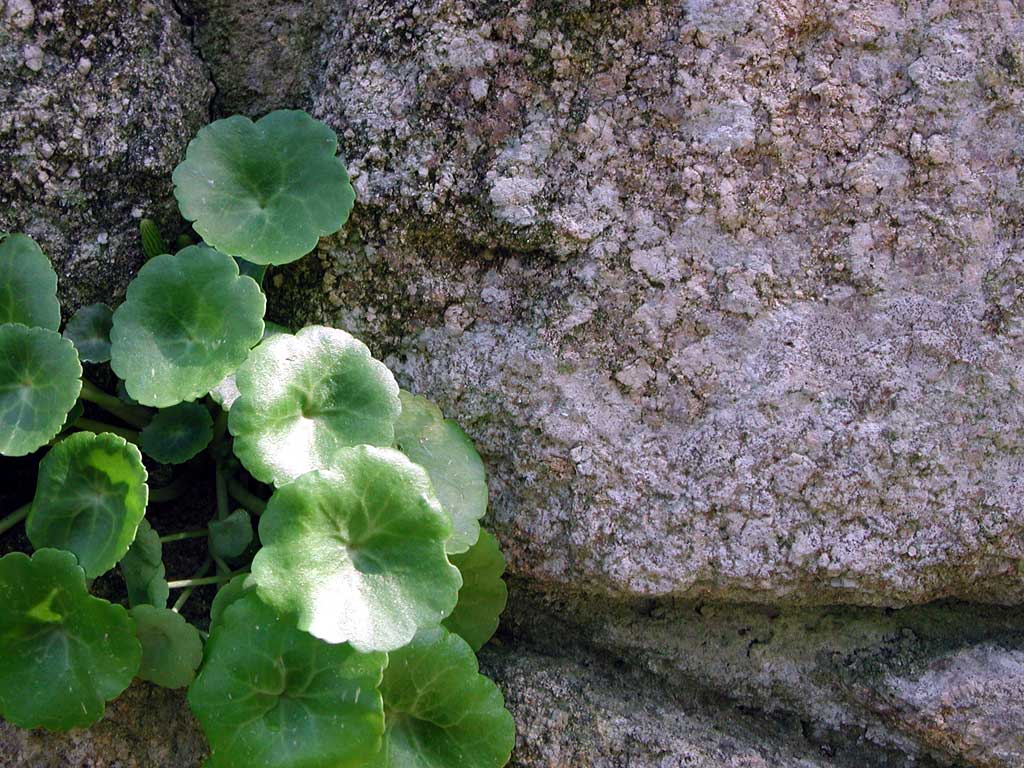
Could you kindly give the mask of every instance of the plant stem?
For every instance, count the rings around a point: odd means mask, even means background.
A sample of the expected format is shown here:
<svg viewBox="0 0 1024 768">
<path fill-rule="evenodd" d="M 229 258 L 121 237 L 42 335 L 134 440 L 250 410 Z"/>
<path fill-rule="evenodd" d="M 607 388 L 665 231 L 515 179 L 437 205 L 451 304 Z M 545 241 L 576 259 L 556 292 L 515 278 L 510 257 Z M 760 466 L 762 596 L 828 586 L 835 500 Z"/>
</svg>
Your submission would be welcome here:
<svg viewBox="0 0 1024 768">
<path fill-rule="evenodd" d="M 132 406 L 105 392 L 87 380 L 83 379 L 80 399 L 95 404 L 128 424 L 140 429 L 146 426 L 151 418 L 151 413 L 146 409 L 139 406 Z"/>
<path fill-rule="evenodd" d="M 92 432 L 97 434 L 106 432 L 120 436 L 129 442 L 137 445 L 139 440 L 139 432 L 125 428 L 105 423 L 100 421 L 82 417 L 76 420 L 75 427 L 80 430 Z"/>
<path fill-rule="evenodd" d="M 2 534 L 19 523 L 27 517 L 31 509 L 31 502 L 24 505 L 0 520 L 0 534 Z"/>
<path fill-rule="evenodd" d="M 230 495 L 253 515 L 258 516 L 264 512 L 268 503 L 249 491 L 235 478 L 229 478 L 227 481 L 227 489 Z"/>
<path fill-rule="evenodd" d="M 172 606 L 173 612 L 179 612 L 183 607 L 195 589 L 190 587 L 185 589 Z M 199 578 L 204 576 L 209 570 L 212 564 L 212 560 L 208 557 L 202 566 L 196 573 L 193 578 Z"/>
<path fill-rule="evenodd" d="M 157 503 L 167 502 L 175 500 L 183 494 L 187 488 L 187 486 L 182 477 L 177 477 L 169 484 L 161 488 L 150 489 L 149 496 L 149 501 Z"/>
<path fill-rule="evenodd" d="M 202 529 L 200 530 L 193 530 L 170 534 L 160 537 L 160 543 L 169 543 L 189 539 L 206 537 L 208 534 L 208 529 Z"/>
<path fill-rule="evenodd" d="M 218 584 L 225 583 L 235 576 L 250 573 L 246 570 L 242 570 L 222 575 L 206 577 L 192 578 L 168 582 L 169 589 L 176 589 Z"/>
</svg>

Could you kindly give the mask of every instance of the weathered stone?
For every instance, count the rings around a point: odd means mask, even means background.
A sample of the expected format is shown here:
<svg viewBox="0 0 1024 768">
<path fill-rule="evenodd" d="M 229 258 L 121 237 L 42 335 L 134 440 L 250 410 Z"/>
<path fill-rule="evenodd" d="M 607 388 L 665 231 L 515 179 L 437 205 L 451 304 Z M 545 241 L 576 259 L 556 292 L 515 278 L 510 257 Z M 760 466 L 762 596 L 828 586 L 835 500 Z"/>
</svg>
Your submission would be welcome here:
<svg viewBox="0 0 1024 768">
<path fill-rule="evenodd" d="M 77 3 L 60 0 L 8 0 L 0 5 L 0 152 L 0 230 L 25 232 L 35 237 L 60 274 L 60 296 L 67 312 L 88 301 L 114 300 L 143 260 L 136 226 L 143 214 L 166 224 L 179 222 L 169 180 L 189 138 L 208 120 L 208 103 L 213 89 L 170 0 Z"/>
</svg>

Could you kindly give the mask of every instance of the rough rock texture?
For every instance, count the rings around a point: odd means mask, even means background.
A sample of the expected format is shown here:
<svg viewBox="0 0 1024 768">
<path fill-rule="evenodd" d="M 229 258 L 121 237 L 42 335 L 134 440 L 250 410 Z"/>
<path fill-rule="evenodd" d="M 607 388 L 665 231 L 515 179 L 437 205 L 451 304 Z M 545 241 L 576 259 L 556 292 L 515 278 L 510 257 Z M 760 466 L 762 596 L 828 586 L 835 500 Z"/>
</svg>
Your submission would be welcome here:
<svg viewBox="0 0 1024 768">
<path fill-rule="evenodd" d="M 164 222 L 177 218 L 169 177 L 191 135 L 209 119 L 208 104 L 213 91 L 204 67 L 169 0 L 100 0 L 84 3 L 67 0 L 3 0 L 0 9 L 0 230 L 26 232 L 36 238 L 61 275 L 60 294 L 66 312 L 88 302 L 115 299 L 143 261 L 137 228 L 143 214 Z"/>
<path fill-rule="evenodd" d="M 404 2 L 355 2 L 338 9 L 320 50 L 326 67 L 313 95 L 313 109 L 340 132 L 362 206 L 349 243 L 324 247 L 324 318 L 360 333 L 395 363 L 405 384 L 437 398 L 466 425 L 487 454 L 494 481 L 493 521 L 518 576 L 627 595 L 669 595 L 739 600 L 897 605 L 950 596 L 1014 602 L 1024 598 L 1021 434 L 1022 142 L 1018 119 L 1024 100 L 1024 15 L 1009 2 L 714 2 Z"/>
</svg>

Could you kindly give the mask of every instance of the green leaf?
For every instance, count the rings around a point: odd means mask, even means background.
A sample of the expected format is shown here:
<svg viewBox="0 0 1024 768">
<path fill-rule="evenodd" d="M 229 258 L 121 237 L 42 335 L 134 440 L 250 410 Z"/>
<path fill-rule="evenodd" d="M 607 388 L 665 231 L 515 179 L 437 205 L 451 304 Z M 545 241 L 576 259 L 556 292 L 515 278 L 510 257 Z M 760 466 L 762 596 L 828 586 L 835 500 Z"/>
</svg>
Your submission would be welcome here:
<svg viewBox="0 0 1024 768">
<path fill-rule="evenodd" d="M 88 595 L 84 574 L 71 553 L 43 548 L 30 558 L 21 553 L 12 553 L 0 558 L 0 659 L 6 661 L 0 668 L 0 711 L 8 722 L 23 728 L 44 727 L 55 731 L 87 726 L 101 718 L 107 701 L 116 697 L 129 685 L 139 667 L 141 649 L 126 609 Z"/>
<path fill-rule="evenodd" d="M 19 456 L 28 454 L 43 446 L 60 431 L 80 392 L 82 370 L 74 346 L 54 331 L 14 324 L 0 325 L 0 455 Z"/>
<path fill-rule="evenodd" d="M 253 529 L 249 513 L 243 509 L 237 509 L 223 520 L 212 520 L 209 524 L 209 551 L 215 556 L 222 558 L 234 558 L 243 554 L 253 540 Z"/>
<path fill-rule="evenodd" d="M 25 235 L 14 233 L 0 240 L 0 323 L 15 323 L 57 331 L 61 321 L 60 306 L 57 297 L 57 276 L 47 258 L 33 239 Z"/>
<path fill-rule="evenodd" d="M 426 473 L 395 450 L 360 446 L 337 453 L 333 471 L 311 472 L 276 490 L 259 521 L 259 534 L 263 546 L 252 563 L 252 574 L 261 597 L 280 611 L 297 613 L 299 627 L 330 643 L 349 642 L 359 650 L 392 650 L 408 643 L 419 627 L 438 623 L 453 610 L 461 580 L 457 569 L 448 562 L 443 548 L 451 527 L 434 494 Z"/>
<path fill-rule="evenodd" d="M 160 254 L 170 253 L 155 222 L 150 219 L 143 218 L 140 222 L 140 235 L 144 254 L 147 260 L 154 258 Z"/>
<path fill-rule="evenodd" d="M 251 277 L 258 285 L 262 286 L 263 282 L 268 266 L 264 264 L 254 264 L 244 259 L 235 257 L 235 260 L 239 267 L 240 274 Z"/>
<path fill-rule="evenodd" d="M 148 496 L 147 473 L 137 448 L 120 437 L 109 433 L 79 432 L 57 443 L 40 463 L 36 493 L 26 524 L 27 536 L 35 548 L 52 547 L 73 552 L 89 578 L 96 578 L 112 568 L 128 551 L 145 512 Z"/>
<path fill-rule="evenodd" d="M 231 604 L 211 629 L 203 665 L 188 694 L 188 700 L 211 744 L 210 768 L 359 768 L 378 750 L 384 725 L 381 700 L 378 688 L 387 658 L 385 654 L 360 654 L 347 644 L 329 645 L 297 629 L 292 621 L 281 617 L 251 593 Z"/>
<path fill-rule="evenodd" d="M 202 451 L 210 443 L 213 433 L 213 421 L 207 408 L 197 403 L 181 403 L 169 408 L 161 409 L 140 433 L 139 445 L 144 452 L 158 462 L 165 464 L 178 464 L 189 460 Z"/>
<path fill-rule="evenodd" d="M 295 335 L 278 335 L 263 342 L 237 371 L 236 382 L 240 395 L 230 409 L 229 428 L 235 439 L 234 452 L 249 472 L 263 482 L 281 485 L 313 469 L 331 468 L 345 448 L 361 444 L 392 446 L 395 421 L 401 409 L 396 381 L 385 365 L 371 357 L 367 346 L 342 330 L 310 325 Z"/>
<path fill-rule="evenodd" d="M 81 361 L 93 363 L 109 362 L 111 349 L 110 335 L 113 311 L 107 304 L 98 303 L 85 306 L 76 311 L 65 327 L 63 336 L 75 345 Z"/>
<path fill-rule="evenodd" d="M 132 608 L 131 615 L 135 622 L 137 635 L 142 647 L 142 657 L 137 677 L 167 688 L 183 688 L 191 683 L 203 658 L 203 643 L 197 630 L 175 611 L 143 604 Z"/>
<path fill-rule="evenodd" d="M 220 587 L 211 604 L 210 611 L 210 623 L 211 627 L 219 621 L 225 609 L 253 589 L 255 585 L 252 581 L 250 574 L 239 574 Z"/>
<path fill-rule="evenodd" d="M 209 395 L 224 411 L 229 411 L 239 395 L 235 375 L 233 372 L 227 376 L 216 386 L 210 390 Z M 265 321 L 264 333 L 261 342 L 271 337 L 283 334 L 290 334 L 290 330 L 270 321 Z"/>
<path fill-rule="evenodd" d="M 201 129 L 188 146 L 185 159 L 173 172 L 174 190 L 182 214 L 207 243 L 225 253 L 248 260 L 255 264 L 284 264 L 302 257 L 315 247 L 320 237 L 338 231 L 348 219 L 355 197 L 342 160 L 336 156 L 337 138 L 330 128 L 301 111 L 278 110 L 255 122 L 237 115 L 217 121 Z"/>
<path fill-rule="evenodd" d="M 477 652 L 493 635 L 497 628 L 500 616 L 506 607 L 508 594 L 506 585 L 502 579 L 506 564 L 496 537 L 482 529 L 477 543 L 466 552 L 451 557 L 451 561 L 460 571 L 463 581 L 456 608 L 441 624 L 461 637 Z"/>
<path fill-rule="evenodd" d="M 245 360 L 251 347 L 262 337 L 265 296 L 251 278 L 241 276 L 233 259 L 208 247 L 191 246 L 173 255 L 165 254 L 148 261 L 128 287 L 126 300 L 113 314 L 111 367 L 125 382 L 128 394 L 142 404 L 166 407 L 201 397 Z"/>
<path fill-rule="evenodd" d="M 386 729 L 382 751 L 365 768 L 499 768 L 509 761 L 515 741 L 515 724 L 505 707 L 502 694 L 494 683 L 479 673 L 475 654 L 465 641 L 441 628 L 430 628 L 419 632 L 409 645 L 391 654 L 381 688 L 384 700 Z"/>
<path fill-rule="evenodd" d="M 165 576 L 165 569 L 162 559 L 162 545 L 159 535 L 150 525 L 146 519 L 142 519 L 137 530 L 136 537 L 129 550 L 119 563 L 120 569 L 127 588 L 129 603 L 132 607 L 148 603 L 158 608 L 166 607 L 169 594 L 169 589 Z"/>
<path fill-rule="evenodd" d="M 452 519 L 453 533 L 446 546 L 448 553 L 465 552 L 475 543 L 480 531 L 479 520 L 487 511 L 488 489 L 484 466 L 471 440 L 454 421 L 444 418 L 438 407 L 424 397 L 413 395 L 404 390 L 400 392 L 402 412 L 395 424 L 395 445 L 414 462 L 426 469 L 443 507 Z"/>
</svg>

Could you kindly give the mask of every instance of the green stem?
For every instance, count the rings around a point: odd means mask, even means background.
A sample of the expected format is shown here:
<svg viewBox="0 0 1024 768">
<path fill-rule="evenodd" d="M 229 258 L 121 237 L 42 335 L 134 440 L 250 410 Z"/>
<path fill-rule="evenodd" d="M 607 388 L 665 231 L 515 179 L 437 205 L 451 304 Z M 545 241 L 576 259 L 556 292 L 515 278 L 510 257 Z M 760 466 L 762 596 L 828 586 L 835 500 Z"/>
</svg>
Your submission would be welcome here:
<svg viewBox="0 0 1024 768">
<path fill-rule="evenodd" d="M 167 486 L 150 490 L 149 495 L 149 502 L 160 503 L 172 501 L 181 496 L 187 489 L 187 485 L 181 477 L 177 477 Z"/>
<path fill-rule="evenodd" d="M 268 503 L 246 489 L 236 478 L 229 478 L 227 481 L 227 489 L 229 494 L 252 514 L 258 516 L 264 512 Z"/>
<path fill-rule="evenodd" d="M 75 427 L 80 430 L 96 433 L 111 433 L 122 437 L 129 442 L 137 445 L 139 440 L 139 432 L 100 421 L 83 417 L 76 420 Z"/>
<path fill-rule="evenodd" d="M 178 612 L 182 609 L 194 590 L 193 586 L 185 589 L 172 606 L 173 612 Z M 196 573 L 193 578 L 199 578 L 204 576 L 209 570 L 212 565 L 212 560 L 208 558 Z"/>
<path fill-rule="evenodd" d="M 170 534 L 160 537 L 160 543 L 169 543 L 184 540 L 206 537 L 208 534 L 208 529 L 202 529 L 200 530 L 193 530 Z"/>
<path fill-rule="evenodd" d="M 31 502 L 19 508 L 6 516 L 0 520 L 0 534 L 2 534 L 19 523 L 27 517 L 31 509 Z"/>
<path fill-rule="evenodd" d="M 168 582 L 168 588 L 173 589 L 195 587 L 225 583 L 235 576 L 250 573 L 246 570 L 243 570 L 221 575 L 208 577 L 192 578 Z"/>
<path fill-rule="evenodd" d="M 87 380 L 83 379 L 80 399 L 94 404 L 110 413 L 128 424 L 140 429 L 145 427 L 151 419 L 151 413 L 146 409 L 139 406 L 132 406 L 105 392 Z"/>
</svg>

